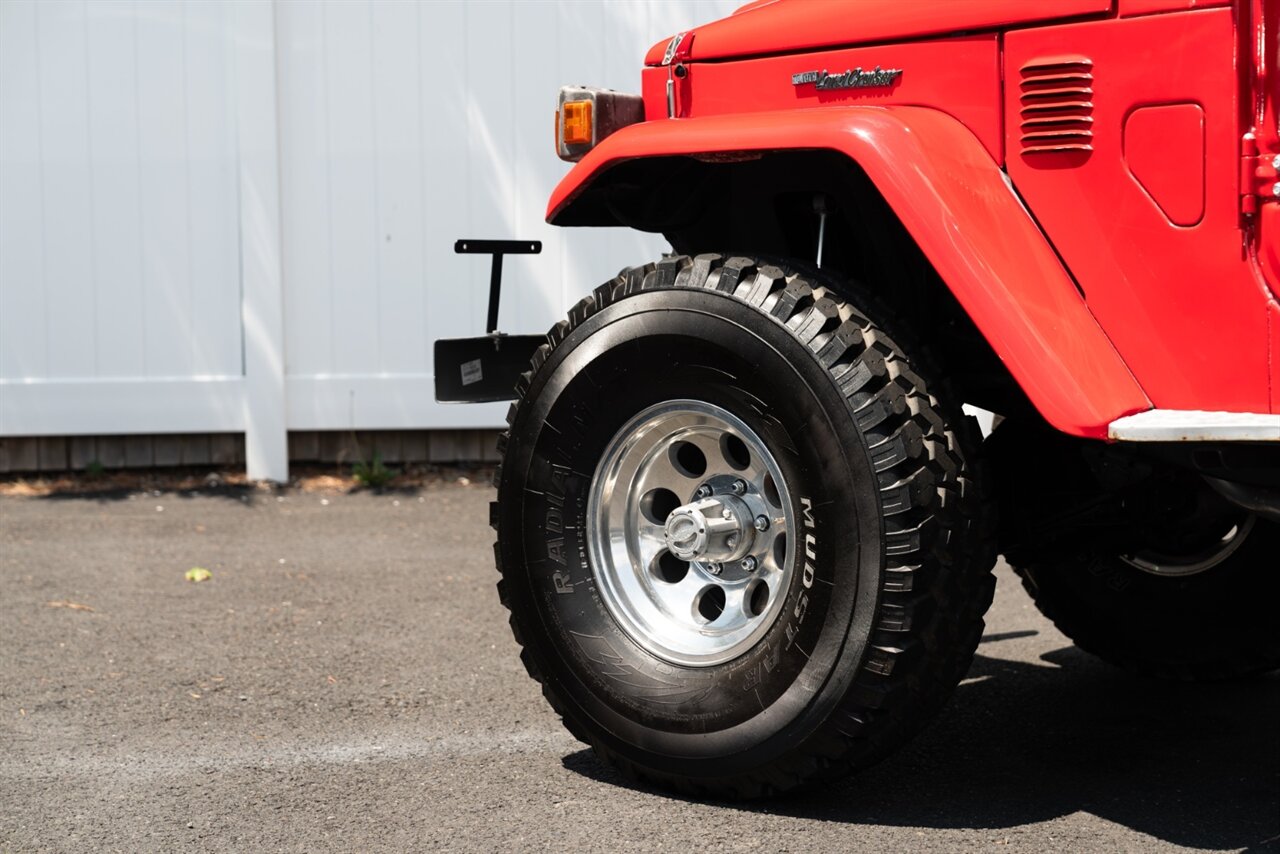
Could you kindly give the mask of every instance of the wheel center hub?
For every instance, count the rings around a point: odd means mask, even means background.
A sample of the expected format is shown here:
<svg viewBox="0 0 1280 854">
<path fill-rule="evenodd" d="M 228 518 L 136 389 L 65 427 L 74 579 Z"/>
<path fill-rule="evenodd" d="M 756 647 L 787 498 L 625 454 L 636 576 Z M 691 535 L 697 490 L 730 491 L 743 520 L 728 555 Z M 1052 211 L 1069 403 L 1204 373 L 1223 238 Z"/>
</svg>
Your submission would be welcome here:
<svg viewBox="0 0 1280 854">
<path fill-rule="evenodd" d="M 731 495 L 720 495 L 706 498 L 678 507 L 669 514 L 665 523 L 664 538 L 669 551 L 682 560 L 722 563 L 738 560 L 750 552 L 754 541 L 751 510 L 743 500 Z"/>
<path fill-rule="evenodd" d="M 669 663 L 687 667 L 709 667 L 736 659 L 764 638 L 779 619 L 792 584 L 797 545 L 789 536 L 796 529 L 794 512 L 781 468 L 762 439 L 735 414 L 708 402 L 680 399 L 657 403 L 640 412 L 620 428 L 605 449 L 593 475 L 586 527 L 592 568 L 601 600 L 619 627 L 647 652 Z"/>
</svg>

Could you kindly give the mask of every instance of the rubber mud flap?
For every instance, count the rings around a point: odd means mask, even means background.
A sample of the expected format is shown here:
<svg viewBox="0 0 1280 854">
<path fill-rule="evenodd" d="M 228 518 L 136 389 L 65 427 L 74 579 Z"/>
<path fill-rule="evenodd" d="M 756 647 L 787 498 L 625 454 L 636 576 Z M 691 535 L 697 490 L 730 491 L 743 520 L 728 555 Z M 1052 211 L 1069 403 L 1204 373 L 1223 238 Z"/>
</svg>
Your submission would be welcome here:
<svg viewBox="0 0 1280 854">
<path fill-rule="evenodd" d="M 512 400 L 516 398 L 515 387 L 521 373 L 527 370 L 534 353 L 546 340 L 545 335 L 490 335 L 471 338 L 443 339 L 434 341 L 435 397 L 437 401 L 470 403 Z"/>
</svg>

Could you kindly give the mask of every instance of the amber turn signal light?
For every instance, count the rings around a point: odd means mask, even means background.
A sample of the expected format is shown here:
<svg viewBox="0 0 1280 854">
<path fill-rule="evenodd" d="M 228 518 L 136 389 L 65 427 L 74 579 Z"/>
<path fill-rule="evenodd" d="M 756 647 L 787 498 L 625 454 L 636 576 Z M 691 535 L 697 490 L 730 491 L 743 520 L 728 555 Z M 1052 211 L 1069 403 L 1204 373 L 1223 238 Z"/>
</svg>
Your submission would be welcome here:
<svg viewBox="0 0 1280 854">
<path fill-rule="evenodd" d="M 620 129 L 644 120 L 644 104 L 641 96 L 592 87 L 578 86 L 564 86 L 558 93 L 555 131 L 557 154 L 561 159 L 571 162 L 579 161 L 595 146 Z"/>
<path fill-rule="evenodd" d="M 563 104 L 561 110 L 561 119 L 562 123 L 561 142 L 566 145 L 590 145 L 593 140 L 592 101 L 568 101 Z"/>
</svg>

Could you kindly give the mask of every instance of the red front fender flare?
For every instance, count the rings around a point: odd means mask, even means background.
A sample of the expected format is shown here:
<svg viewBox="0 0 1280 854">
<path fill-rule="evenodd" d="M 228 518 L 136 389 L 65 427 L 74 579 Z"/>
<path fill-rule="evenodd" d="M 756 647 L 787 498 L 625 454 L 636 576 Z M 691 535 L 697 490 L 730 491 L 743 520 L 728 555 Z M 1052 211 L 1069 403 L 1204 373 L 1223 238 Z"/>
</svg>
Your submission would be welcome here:
<svg viewBox="0 0 1280 854">
<path fill-rule="evenodd" d="M 644 122 L 622 129 L 591 151 L 556 187 L 546 217 L 552 224 L 596 178 L 618 162 L 647 157 L 776 150 L 823 149 L 844 153 L 865 171 L 1042 416 L 1058 429 L 1074 435 L 1105 438 L 1109 422 L 1152 405 L 1087 308 L 1069 275 L 1007 182 L 1005 175 L 969 130 L 949 115 L 921 107 L 841 107 Z"/>
</svg>

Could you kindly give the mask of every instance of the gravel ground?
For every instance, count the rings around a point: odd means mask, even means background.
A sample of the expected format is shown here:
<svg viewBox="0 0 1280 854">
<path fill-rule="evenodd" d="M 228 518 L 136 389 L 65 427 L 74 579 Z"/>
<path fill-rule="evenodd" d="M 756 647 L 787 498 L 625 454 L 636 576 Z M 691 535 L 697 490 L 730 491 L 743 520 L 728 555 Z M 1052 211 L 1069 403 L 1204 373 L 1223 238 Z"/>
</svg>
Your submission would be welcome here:
<svg viewBox="0 0 1280 854">
<path fill-rule="evenodd" d="M 628 786 L 565 733 L 520 665 L 495 593 L 486 505 L 491 493 L 480 486 L 432 485 L 412 494 L 323 496 L 249 491 L 190 497 L 146 493 L 110 498 L 7 498 L 0 506 L 0 850 L 332 850 L 474 849 L 965 850 L 1012 846 L 1028 850 L 1266 849 L 1280 846 L 1280 678 L 1216 686 L 1162 684 L 1128 677 L 1078 652 L 1035 611 L 1004 566 L 985 638 L 969 676 L 938 722 L 910 747 L 853 781 L 771 802 L 745 805 L 692 802 Z M 213 571 L 212 581 L 193 585 L 182 576 L 196 565 Z"/>
</svg>

